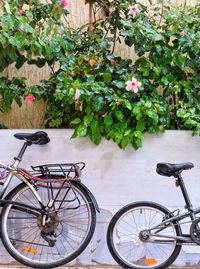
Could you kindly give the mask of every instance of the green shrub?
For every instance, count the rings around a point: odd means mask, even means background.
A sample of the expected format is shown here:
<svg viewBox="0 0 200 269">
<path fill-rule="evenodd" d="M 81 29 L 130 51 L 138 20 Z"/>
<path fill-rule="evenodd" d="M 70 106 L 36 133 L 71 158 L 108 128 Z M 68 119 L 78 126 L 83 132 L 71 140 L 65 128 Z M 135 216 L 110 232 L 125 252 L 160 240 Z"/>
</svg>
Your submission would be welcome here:
<svg viewBox="0 0 200 269">
<path fill-rule="evenodd" d="M 26 62 L 41 67 L 46 63 L 51 67 L 52 73 L 48 80 L 41 81 L 40 85 L 27 87 L 24 79 L 16 78 L 9 80 L 3 77 L 0 81 L 0 91 L 3 98 L 1 105 L 1 111 L 7 111 L 14 99 L 20 106 L 22 99 L 32 94 L 32 99 L 42 99 L 47 103 L 46 122 L 46 127 L 52 127 L 75 128 L 73 137 L 83 137 L 88 136 L 95 144 L 99 144 L 102 138 L 111 139 L 122 148 L 131 145 L 135 148 L 141 147 L 145 132 L 156 133 L 169 129 L 188 129 L 193 130 L 193 134 L 200 134 L 200 47 L 200 3 L 195 7 L 176 7 L 171 4 L 165 4 L 145 6 L 137 1 L 125 1 L 117 0 L 107 3 L 110 7 L 110 15 L 102 22 L 94 22 L 94 29 L 91 33 L 87 28 L 82 27 L 76 30 L 64 27 L 62 18 L 67 16 L 68 11 L 61 8 L 60 1 L 55 0 L 48 4 L 43 4 L 38 0 L 32 2 L 25 14 L 19 15 L 20 11 L 28 1 L 4 1 L 4 12 L 0 19 L 0 70 L 2 71 L 13 62 L 18 69 Z M 123 42 L 138 54 L 135 63 L 130 59 L 123 59 L 115 55 L 115 46 L 118 41 Z M 23 31 L 17 30 L 23 25 Z M 54 68 L 56 63 L 59 68 Z"/>
</svg>

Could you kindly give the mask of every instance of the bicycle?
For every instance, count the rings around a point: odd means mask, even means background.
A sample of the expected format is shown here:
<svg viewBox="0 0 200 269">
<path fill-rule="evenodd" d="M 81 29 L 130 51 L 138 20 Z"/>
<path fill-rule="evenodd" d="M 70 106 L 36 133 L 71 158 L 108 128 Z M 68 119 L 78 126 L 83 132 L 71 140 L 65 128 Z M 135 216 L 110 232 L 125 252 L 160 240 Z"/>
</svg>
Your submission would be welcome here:
<svg viewBox="0 0 200 269">
<path fill-rule="evenodd" d="M 3 182 L 0 182 L 1 187 L 0 196 L 0 206 L 2 207 L 0 228 L 1 230 L 1 239 L 6 249 L 12 257 L 24 265 L 36 268 L 53 268 L 68 263 L 73 260 L 86 248 L 90 241 L 94 232 L 96 223 L 96 211 L 100 212 L 98 205 L 93 195 L 86 186 L 80 182 L 81 171 L 85 166 L 84 162 L 75 163 L 53 164 L 45 164 L 32 167 L 31 171 L 18 167 L 27 148 L 33 144 L 41 145 L 46 144 L 50 141 L 47 133 L 40 131 L 35 133 L 15 133 L 15 138 L 25 141 L 17 157 L 15 157 L 13 165 L 6 165 L 0 162 L 0 168 L 3 169 L 0 173 L 0 177 Z M 14 175 L 22 182 L 6 195 L 6 193 Z"/>
<path fill-rule="evenodd" d="M 186 204 L 184 213 L 180 213 L 179 209 L 172 211 L 170 211 L 165 207 L 157 203 L 146 201 L 137 202 L 129 204 L 120 209 L 113 217 L 109 224 L 107 234 L 107 243 L 111 254 L 117 263 L 124 268 L 129 269 L 144 269 L 148 268 L 155 269 L 165 269 L 171 265 L 176 259 L 179 254 L 183 244 L 193 244 L 200 245 L 200 217 L 196 214 L 200 214 L 200 207 L 194 209 L 188 194 L 181 174 L 183 170 L 191 169 L 195 166 L 190 162 L 178 164 L 160 163 L 157 164 L 157 173 L 163 176 L 173 177 L 175 178 L 176 186 L 180 188 Z M 190 223 L 190 228 L 187 234 L 182 233 L 182 224 Z M 189 221 L 181 222 L 180 221 L 189 217 Z"/>
</svg>

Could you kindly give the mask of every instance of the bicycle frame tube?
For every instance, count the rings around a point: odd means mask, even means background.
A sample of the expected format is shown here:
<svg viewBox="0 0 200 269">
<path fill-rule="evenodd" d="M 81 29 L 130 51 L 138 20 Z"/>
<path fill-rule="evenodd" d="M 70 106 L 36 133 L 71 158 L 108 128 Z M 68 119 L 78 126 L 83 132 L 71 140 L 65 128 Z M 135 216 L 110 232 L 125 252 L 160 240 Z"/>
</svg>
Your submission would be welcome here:
<svg viewBox="0 0 200 269">
<path fill-rule="evenodd" d="M 44 207 L 41 199 L 38 193 L 32 184 L 22 176 L 23 175 L 17 174 L 15 172 L 15 176 L 20 180 L 26 184 L 31 190 L 38 201 L 42 207 Z"/>
<path fill-rule="evenodd" d="M 172 239 L 181 241 L 185 243 L 193 243 L 193 242 L 190 237 L 184 236 L 185 235 L 181 236 L 174 236 L 160 235 L 152 233 L 151 235 L 157 237 L 161 238 L 161 240 L 165 238 L 168 239 Z"/>
<path fill-rule="evenodd" d="M 196 214 L 200 213 L 200 207 L 199 207 L 195 209 L 194 210 L 194 214 Z"/>
<path fill-rule="evenodd" d="M 187 235 L 177 236 L 159 235 L 158 233 L 168 227 L 170 224 L 171 223 L 177 222 L 177 225 L 179 225 L 178 222 L 183 219 L 189 217 L 192 219 L 190 220 L 194 220 L 194 216 L 199 213 L 200 213 L 200 207 L 197 208 L 193 210 L 192 209 L 188 209 L 188 212 L 185 212 L 181 214 L 168 218 L 159 224 L 148 230 L 151 231 L 158 229 L 159 230 L 154 232 L 156 233 L 151 233 L 151 235 L 156 237 L 170 239 L 178 240 L 187 243 L 193 243 L 193 241 L 191 239 L 189 234 Z M 176 223 L 175 224 L 176 226 Z"/>
<path fill-rule="evenodd" d="M 7 170 L 8 172 L 7 178 L 6 179 L 2 186 L 0 193 L 0 205 L 7 204 L 15 204 L 22 207 L 26 207 L 30 209 L 31 209 L 31 207 L 27 205 L 22 204 L 7 200 L 4 202 L 5 197 L 4 199 L 3 197 L 9 186 L 12 179 L 14 175 L 20 180 L 26 184 L 30 189 L 35 197 L 38 201 L 41 207 L 42 211 L 46 208 L 45 207 L 43 204 L 41 199 L 34 186 L 23 176 L 18 173 L 17 172 L 17 168 L 22 159 L 23 156 L 28 146 L 32 145 L 32 143 L 26 141 L 23 145 L 17 157 L 14 157 L 14 163 L 10 166 L 8 166 L 2 163 L 0 163 L 0 168 L 3 168 Z M 36 210 L 39 211 L 39 209 Z"/>
<path fill-rule="evenodd" d="M 170 222 L 177 222 L 181 220 L 190 216 L 191 220 L 193 220 L 192 216 L 198 213 L 200 213 L 200 207 L 198 207 L 198 208 L 194 210 L 190 210 L 187 212 L 185 212 L 181 214 L 168 218 L 159 224 L 155 226 L 150 229 L 151 230 L 157 229 L 160 225 L 164 225 Z"/>
<path fill-rule="evenodd" d="M 42 207 L 43 207 L 42 201 L 40 197 L 32 184 L 21 175 L 20 175 L 16 173 L 16 169 L 18 166 L 20 162 L 19 160 L 15 160 L 14 164 L 11 166 L 7 166 L 2 163 L 0 163 L 0 167 L 8 170 L 9 172 L 9 173 L 2 187 L 0 194 L 0 199 L 2 199 L 14 175 L 20 180 L 26 184 L 31 190 L 34 195 Z"/>
<path fill-rule="evenodd" d="M 14 174 L 14 170 L 12 171 L 10 171 L 2 187 L 0 194 L 0 198 L 1 200 L 6 191 L 9 185 Z"/>
</svg>

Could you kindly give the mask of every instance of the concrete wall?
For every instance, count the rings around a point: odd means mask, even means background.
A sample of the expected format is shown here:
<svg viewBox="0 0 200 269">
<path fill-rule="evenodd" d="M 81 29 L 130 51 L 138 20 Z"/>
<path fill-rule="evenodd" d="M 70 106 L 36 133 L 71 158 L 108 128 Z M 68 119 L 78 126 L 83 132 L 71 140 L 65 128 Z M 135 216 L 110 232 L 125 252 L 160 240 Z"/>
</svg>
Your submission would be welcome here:
<svg viewBox="0 0 200 269">
<path fill-rule="evenodd" d="M 160 176 L 155 172 L 156 162 L 165 162 L 177 163 L 190 161 L 194 163 L 195 168 L 189 171 L 185 171 L 183 174 L 188 191 L 195 206 L 200 205 L 200 163 L 199 159 L 200 147 L 200 137 L 192 137 L 191 131 L 167 131 L 163 134 L 157 136 L 151 135 L 147 135 L 142 148 L 136 151 L 130 147 L 123 151 L 117 145 L 110 141 L 103 140 L 99 146 L 96 146 L 87 139 L 81 139 L 71 140 L 72 130 L 52 129 L 47 131 L 51 139 L 49 144 L 41 146 L 34 145 L 27 150 L 21 165 L 28 168 L 30 164 L 34 165 L 44 163 L 67 162 L 72 162 L 85 161 L 86 167 L 83 171 L 82 182 L 92 191 L 98 202 L 101 209 L 101 214 L 98 214 L 98 221 L 94 237 L 88 248 L 83 254 L 79 256 L 75 263 L 89 264 L 93 265 L 106 264 L 115 264 L 107 249 L 106 242 L 106 234 L 107 226 L 113 214 L 121 207 L 128 203 L 140 200 L 148 200 L 160 203 L 171 209 L 175 209 L 179 206 L 184 212 L 184 203 L 179 189 L 174 187 L 174 179 Z M 11 164 L 13 156 L 17 154 L 21 147 L 22 142 L 13 137 L 14 132 L 34 132 L 37 130 L 0 130 L 0 161 Z M 200 262 L 200 248 L 188 246 L 184 247 L 175 264 L 180 266 L 193 265 L 199 268 Z M 0 261 L 3 263 L 13 262 L 1 245 L 0 250 Z M 186 231 L 188 226 L 184 224 Z"/>
</svg>

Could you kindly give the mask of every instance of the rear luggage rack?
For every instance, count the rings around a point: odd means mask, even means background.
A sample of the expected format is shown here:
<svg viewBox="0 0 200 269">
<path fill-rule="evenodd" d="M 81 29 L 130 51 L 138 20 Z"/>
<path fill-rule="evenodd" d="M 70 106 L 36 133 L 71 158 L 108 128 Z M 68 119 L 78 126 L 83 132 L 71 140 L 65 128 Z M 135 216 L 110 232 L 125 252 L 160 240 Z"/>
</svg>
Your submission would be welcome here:
<svg viewBox="0 0 200 269">
<path fill-rule="evenodd" d="M 50 164 L 46 164 L 34 166 L 31 166 L 32 170 L 33 168 L 32 174 L 33 174 L 40 177 L 46 178 L 50 178 L 54 177 L 59 178 L 79 178 L 81 175 L 81 170 L 83 170 L 85 166 L 85 163 L 83 162 L 80 162 L 76 163 L 64 163 Z"/>
</svg>

